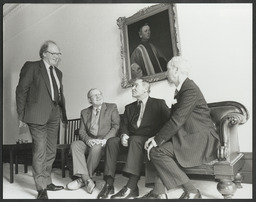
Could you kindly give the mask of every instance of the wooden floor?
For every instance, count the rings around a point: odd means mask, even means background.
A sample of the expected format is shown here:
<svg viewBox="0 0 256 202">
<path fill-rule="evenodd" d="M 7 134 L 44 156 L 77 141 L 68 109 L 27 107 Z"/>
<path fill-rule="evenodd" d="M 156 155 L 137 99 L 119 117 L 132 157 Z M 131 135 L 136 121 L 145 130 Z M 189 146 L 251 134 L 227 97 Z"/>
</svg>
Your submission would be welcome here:
<svg viewBox="0 0 256 202">
<path fill-rule="evenodd" d="M 37 195 L 35 188 L 34 182 L 32 177 L 31 166 L 28 167 L 28 173 L 23 173 L 23 166 L 19 164 L 19 173 L 14 176 L 14 183 L 10 184 L 9 181 L 9 163 L 3 163 L 3 198 L 6 199 L 23 199 L 35 199 Z M 74 191 L 70 191 L 65 189 L 60 191 L 52 192 L 48 191 L 48 195 L 49 199 L 96 199 L 99 192 L 102 188 L 104 186 L 104 182 L 101 176 L 94 176 L 94 180 L 96 181 L 96 187 L 91 195 L 86 193 L 86 191 L 82 188 L 78 190 Z M 221 195 L 216 188 L 217 184 L 215 181 L 197 180 L 191 180 L 194 184 L 201 192 L 204 199 L 222 199 Z M 236 199 L 252 199 L 252 184 L 242 184 L 243 188 L 242 189 L 238 189 L 233 198 Z M 71 181 L 69 177 L 63 178 L 61 176 L 61 170 L 54 167 L 52 174 L 53 184 L 60 185 L 64 186 Z M 115 191 L 119 191 L 127 182 L 127 178 L 118 173 L 115 180 Z M 181 188 L 177 188 L 168 192 L 168 199 L 175 199 L 179 198 L 183 191 Z M 143 176 L 139 182 L 139 186 L 140 196 L 144 195 L 150 191 L 150 189 L 144 187 L 144 182 L 145 180 Z M 68 171 L 65 175 L 68 176 Z"/>
</svg>

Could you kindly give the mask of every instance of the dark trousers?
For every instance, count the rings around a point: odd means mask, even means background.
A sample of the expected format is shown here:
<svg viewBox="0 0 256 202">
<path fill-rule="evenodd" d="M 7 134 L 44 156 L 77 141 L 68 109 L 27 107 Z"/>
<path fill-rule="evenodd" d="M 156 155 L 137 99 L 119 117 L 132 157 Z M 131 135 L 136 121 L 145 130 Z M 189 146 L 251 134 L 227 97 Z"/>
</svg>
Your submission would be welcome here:
<svg viewBox="0 0 256 202">
<path fill-rule="evenodd" d="M 123 171 L 127 173 L 135 175 L 140 176 L 144 160 L 144 153 L 145 155 L 144 145 L 148 138 L 149 137 L 141 136 L 130 136 L 128 142 L 128 147 L 126 147 L 122 146 L 120 137 L 115 137 L 111 138 L 107 141 L 106 148 L 105 164 L 104 175 L 107 176 L 112 176 L 114 179 L 116 168 L 117 158 L 119 153 L 123 152 L 127 153 L 127 158 Z"/>
<path fill-rule="evenodd" d="M 59 106 L 53 106 L 52 111 L 48 120 L 46 124 L 42 125 L 34 124 L 28 124 L 32 138 L 32 171 L 37 191 L 45 189 L 48 184 L 52 183 L 51 175 L 52 165 L 55 159 L 56 155 L 56 148 L 59 129 L 60 117 L 60 111 Z"/>
<path fill-rule="evenodd" d="M 156 170 L 155 175 L 157 175 L 154 179 L 158 182 L 157 177 L 161 177 L 160 178 L 167 190 L 171 189 L 188 182 L 189 180 L 188 176 L 186 174 L 179 165 L 177 161 L 175 159 L 174 151 L 172 142 L 167 142 L 162 145 L 158 147 L 153 147 L 150 152 L 150 158 Z M 152 177 L 155 173 L 150 173 Z M 154 172 L 152 169 L 151 172 Z"/>
</svg>

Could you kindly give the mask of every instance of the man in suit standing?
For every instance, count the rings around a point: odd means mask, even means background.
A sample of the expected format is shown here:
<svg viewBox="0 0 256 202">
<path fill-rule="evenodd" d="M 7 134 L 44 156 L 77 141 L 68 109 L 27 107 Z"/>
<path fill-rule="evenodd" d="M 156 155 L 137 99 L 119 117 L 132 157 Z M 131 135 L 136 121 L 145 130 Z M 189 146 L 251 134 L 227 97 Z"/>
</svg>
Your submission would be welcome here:
<svg viewBox="0 0 256 202">
<path fill-rule="evenodd" d="M 95 184 L 91 178 L 95 169 L 98 165 L 102 156 L 105 152 L 105 147 L 106 141 L 110 138 L 115 136 L 119 128 L 120 121 L 120 117 L 117 108 L 116 104 L 104 103 L 102 93 L 99 89 L 94 88 L 88 91 L 87 96 L 91 106 L 81 111 L 81 119 L 79 131 L 80 140 L 72 142 L 71 147 L 73 163 L 73 174 L 80 177 L 66 185 L 69 190 L 75 190 L 85 186 L 85 190 L 90 194 L 91 194 L 95 186 Z M 88 155 L 87 162 L 85 155 Z"/>
<path fill-rule="evenodd" d="M 149 158 L 155 167 L 157 174 L 154 189 L 141 198 L 143 199 L 148 199 L 167 198 L 165 187 L 168 190 L 181 185 L 185 192 L 181 195 L 180 199 L 193 199 L 202 198 L 200 191 L 196 189 L 182 169 L 182 167 L 194 167 L 211 161 L 216 158 L 217 149 L 219 145 L 219 139 L 218 135 L 215 131 L 213 123 L 210 116 L 210 111 L 203 95 L 198 87 L 193 81 L 188 78 L 189 63 L 180 56 L 174 56 L 169 62 L 167 66 L 167 74 L 169 83 L 175 85 L 177 94 L 176 95 L 177 103 L 172 106 L 171 111 L 170 119 L 155 136 L 149 139 L 145 144 L 145 148 L 147 151 Z"/>
<path fill-rule="evenodd" d="M 52 183 L 51 175 L 52 165 L 55 159 L 57 140 L 59 131 L 60 117 L 65 124 L 67 120 L 65 108 L 65 103 L 63 94 L 62 73 L 57 67 L 60 60 L 60 49 L 54 41 L 46 41 L 41 47 L 39 53 L 41 60 L 33 62 L 26 62 L 22 68 L 20 74 L 19 82 L 16 89 L 16 100 L 19 123 L 19 128 L 28 125 L 32 138 L 32 153 L 33 157 L 32 162 L 32 170 L 35 183 L 38 194 L 37 199 L 48 199 L 47 190 L 51 191 L 55 191 L 63 189 L 63 186 L 57 186 Z"/>
<path fill-rule="evenodd" d="M 109 198 L 110 194 L 114 194 L 114 180 L 116 168 L 117 157 L 121 150 L 127 152 L 127 159 L 123 171 L 129 174 L 129 179 L 126 185 L 117 193 L 110 197 L 114 199 L 123 199 L 132 198 L 138 196 L 139 192 L 137 184 L 139 180 L 144 160 L 144 144 L 147 140 L 149 138 L 155 135 L 169 118 L 169 109 L 164 100 L 149 97 L 150 89 L 149 83 L 140 79 L 136 79 L 132 87 L 132 96 L 138 100 L 128 105 L 125 108 L 123 123 L 121 125 L 121 136 L 112 138 L 107 141 L 105 161 L 104 178 L 106 182 L 103 188 L 99 194 L 97 199 L 104 199 Z"/>
</svg>

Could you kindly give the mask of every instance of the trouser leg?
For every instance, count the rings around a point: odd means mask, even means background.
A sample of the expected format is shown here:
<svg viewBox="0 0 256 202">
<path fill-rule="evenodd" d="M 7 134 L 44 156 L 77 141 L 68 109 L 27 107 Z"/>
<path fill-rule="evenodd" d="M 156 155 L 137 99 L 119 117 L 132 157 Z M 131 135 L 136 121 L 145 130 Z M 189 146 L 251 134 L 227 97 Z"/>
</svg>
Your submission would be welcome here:
<svg viewBox="0 0 256 202">
<path fill-rule="evenodd" d="M 71 149 L 73 164 L 73 175 L 75 175 L 81 177 L 81 175 L 85 175 L 89 176 L 89 174 L 87 166 L 85 154 L 88 152 L 89 148 L 90 147 L 83 142 L 84 141 L 79 140 L 71 143 Z"/>
<path fill-rule="evenodd" d="M 104 173 L 105 176 L 110 176 L 113 178 L 114 178 L 116 169 L 117 158 L 120 151 L 120 149 L 121 141 L 119 137 L 115 137 L 108 139 L 108 140 L 106 144 L 105 160 Z"/>
<path fill-rule="evenodd" d="M 47 185 L 52 183 L 51 173 L 52 169 L 52 166 L 55 160 L 57 151 L 57 142 L 59 131 L 59 126 L 60 120 L 58 119 L 54 120 L 56 121 L 52 121 L 48 123 L 47 124 L 47 141 L 46 158 L 46 164 L 47 182 L 46 180 Z"/>
<path fill-rule="evenodd" d="M 41 190 L 46 188 L 47 184 L 46 183 L 47 176 L 46 171 L 46 146 L 47 148 L 46 140 L 47 132 L 46 125 L 41 125 L 43 126 L 33 124 L 29 124 L 29 127 L 32 138 L 32 171 L 37 191 Z"/>
<path fill-rule="evenodd" d="M 152 148 L 150 152 L 150 156 L 151 160 L 155 167 L 159 176 L 167 189 L 168 190 L 176 187 L 185 183 L 189 181 L 189 179 L 185 173 L 177 163 L 174 159 L 173 145 L 172 142 L 167 142 L 160 146 L 161 147 L 156 147 Z"/>
<path fill-rule="evenodd" d="M 93 147 L 89 149 L 89 153 L 87 159 L 87 165 L 89 176 L 90 177 L 92 177 L 95 170 L 99 164 L 100 161 L 102 156 L 105 149 L 105 147 L 103 147 L 100 145 L 97 145 L 93 146 Z"/>
<path fill-rule="evenodd" d="M 57 140 L 59 129 L 59 111 L 58 107 L 54 107 L 47 123 L 42 125 L 36 124 L 28 124 L 32 139 L 32 171 L 35 182 L 36 188 L 38 191 L 46 188 L 46 186 L 52 182 L 51 175 L 52 165 L 55 159 L 56 155 L 56 150 Z"/>
<path fill-rule="evenodd" d="M 124 168 L 123 171 L 134 175 L 140 176 L 141 172 L 144 162 L 144 156 L 145 154 L 144 145 L 148 137 L 140 136 L 131 136 L 129 139 L 129 144 L 128 149 L 127 160 Z"/>
</svg>

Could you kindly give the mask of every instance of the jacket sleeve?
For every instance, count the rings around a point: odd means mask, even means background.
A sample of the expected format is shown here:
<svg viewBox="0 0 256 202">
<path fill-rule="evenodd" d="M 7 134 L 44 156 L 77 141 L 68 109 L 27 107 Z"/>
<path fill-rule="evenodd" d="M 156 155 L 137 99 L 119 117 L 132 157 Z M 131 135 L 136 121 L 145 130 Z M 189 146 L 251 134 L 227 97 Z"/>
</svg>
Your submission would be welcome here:
<svg viewBox="0 0 256 202">
<path fill-rule="evenodd" d="M 28 93 L 29 95 L 30 86 L 33 80 L 33 69 L 29 64 L 27 61 L 23 66 L 20 73 L 19 80 L 18 84 L 16 88 L 16 100 L 18 119 L 22 121 L 23 121 L 25 110 L 25 106 L 27 99 Z"/>
<path fill-rule="evenodd" d="M 88 132 L 87 134 L 85 123 L 84 116 L 83 116 L 81 111 L 81 116 L 80 116 L 81 118 L 79 130 L 79 136 L 81 140 L 85 143 L 90 139 L 91 139 L 93 138 L 89 137 Z"/>
<path fill-rule="evenodd" d="M 120 118 L 119 113 L 117 107 L 117 105 L 115 104 L 113 104 L 113 107 L 111 115 L 111 128 L 107 135 L 106 135 L 104 139 L 108 139 L 112 137 L 116 136 L 117 133 L 120 126 Z"/>
<path fill-rule="evenodd" d="M 161 145 L 172 138 L 186 121 L 189 117 L 194 109 L 195 108 L 198 97 L 198 91 L 194 88 L 189 88 L 182 92 L 181 91 L 180 97 L 178 101 L 175 105 L 176 105 L 174 110 L 171 114 L 169 119 L 160 130 L 155 137 L 155 141 L 159 147 Z"/>
<path fill-rule="evenodd" d="M 162 123 L 165 123 L 169 120 L 170 116 L 170 110 L 165 101 L 164 99 L 161 103 L 161 115 Z"/>
<path fill-rule="evenodd" d="M 125 110 L 123 116 L 123 122 L 121 123 L 120 130 L 120 135 L 125 134 L 127 134 L 129 137 L 129 132 L 128 127 L 129 123 L 128 114 L 128 110 L 126 105 Z"/>
</svg>

